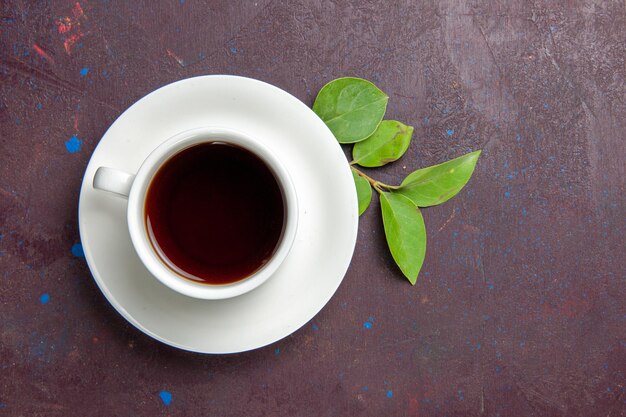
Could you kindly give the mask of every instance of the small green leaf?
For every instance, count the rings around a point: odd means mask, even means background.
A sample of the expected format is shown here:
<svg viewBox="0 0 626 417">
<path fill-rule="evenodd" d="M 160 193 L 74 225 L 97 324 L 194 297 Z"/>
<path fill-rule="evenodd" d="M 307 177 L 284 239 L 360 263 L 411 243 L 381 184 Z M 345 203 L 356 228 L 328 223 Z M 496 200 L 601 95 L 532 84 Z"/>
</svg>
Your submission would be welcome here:
<svg viewBox="0 0 626 417">
<path fill-rule="evenodd" d="M 376 129 L 383 117 L 387 106 L 388 96 L 370 82 L 359 78 L 346 77 L 337 79 L 326 84 L 320 91 L 313 105 L 313 110 L 326 124 L 340 143 L 354 143 L 368 138 Z"/>
<path fill-rule="evenodd" d="M 356 188 L 358 199 L 358 205 L 359 217 L 367 209 L 371 201 L 372 194 L 372 190 L 370 184 L 366 179 L 362 177 L 352 168 L 352 173 L 354 180 Z"/>
<path fill-rule="evenodd" d="M 471 177 L 481 151 L 479 150 L 441 164 L 425 168 L 415 171 L 407 176 L 399 187 L 395 188 L 393 192 L 404 196 L 411 200 L 415 206 L 422 207 L 426 207 L 436 205 L 445 202 L 457 194 L 465 185 Z"/>
<path fill-rule="evenodd" d="M 398 160 L 407 150 L 411 140 L 413 131 L 413 127 L 394 120 L 384 120 L 379 125 L 375 132 L 365 140 L 356 144 L 353 149 L 353 161 L 357 164 L 366 167 L 379 167 L 391 162 Z"/>
<path fill-rule="evenodd" d="M 421 213 L 414 203 L 407 198 L 399 194 L 382 192 L 380 198 L 384 229 L 388 245 L 394 260 L 410 283 L 415 285 L 417 278 L 425 257 L 426 245 L 426 233 L 424 221 Z"/>
</svg>

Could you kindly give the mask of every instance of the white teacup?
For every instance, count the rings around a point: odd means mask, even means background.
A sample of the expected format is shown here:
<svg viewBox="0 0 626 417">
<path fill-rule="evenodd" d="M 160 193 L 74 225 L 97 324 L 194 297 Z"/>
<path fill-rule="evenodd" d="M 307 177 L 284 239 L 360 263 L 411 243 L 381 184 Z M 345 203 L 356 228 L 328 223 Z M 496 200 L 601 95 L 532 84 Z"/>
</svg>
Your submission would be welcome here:
<svg viewBox="0 0 626 417">
<path fill-rule="evenodd" d="M 229 128 L 203 127 L 179 133 L 158 146 L 144 161 L 136 174 L 127 173 L 114 168 L 99 167 L 94 176 L 93 183 L 94 188 L 111 192 L 128 198 L 127 220 L 131 238 L 135 249 L 139 257 L 148 270 L 160 281 L 173 290 L 188 296 L 203 299 L 221 299 L 233 297 L 249 292 L 269 279 L 279 267 L 289 253 L 295 237 L 298 220 L 298 205 L 296 192 L 288 172 L 284 166 L 271 150 L 257 140 L 241 132 Z M 282 193 L 284 209 L 284 217 L 282 234 L 271 258 L 259 269 L 250 275 L 230 284 L 209 284 L 197 282 L 185 278 L 167 265 L 156 252 L 150 240 L 145 221 L 145 204 L 148 189 L 152 179 L 164 163 L 179 152 L 195 145 L 213 142 L 219 142 L 235 145 L 250 151 L 263 161 L 275 176 Z"/>
</svg>

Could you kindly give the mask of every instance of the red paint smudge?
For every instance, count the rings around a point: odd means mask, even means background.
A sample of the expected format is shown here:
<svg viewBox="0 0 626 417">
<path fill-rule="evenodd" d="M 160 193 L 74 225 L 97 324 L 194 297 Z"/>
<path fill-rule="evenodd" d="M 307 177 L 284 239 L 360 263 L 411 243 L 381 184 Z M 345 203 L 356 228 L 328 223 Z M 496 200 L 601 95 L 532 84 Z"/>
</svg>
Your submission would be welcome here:
<svg viewBox="0 0 626 417">
<path fill-rule="evenodd" d="M 78 117 L 78 113 L 75 113 L 74 116 L 74 121 L 73 126 L 75 131 L 78 132 L 79 132 L 78 125 L 79 120 Z"/>
<path fill-rule="evenodd" d="M 73 46 L 80 38 L 84 36 L 84 35 L 80 27 L 80 19 L 86 19 L 86 17 L 80 3 L 76 2 L 73 7 L 71 12 L 73 17 L 63 17 L 56 22 L 58 28 L 58 32 L 67 36 L 64 42 L 64 49 L 69 55 Z"/>
<path fill-rule="evenodd" d="M 169 56 L 175 59 L 179 65 L 183 66 L 184 68 L 184 60 L 176 55 L 175 53 L 168 48 L 166 50 L 168 56 Z"/>
<path fill-rule="evenodd" d="M 408 415 L 412 417 L 419 417 L 419 413 L 420 405 L 419 401 L 415 398 L 410 398 L 409 401 Z"/>
<path fill-rule="evenodd" d="M 49 55 L 39 46 L 35 43 L 33 43 L 32 47 L 36 52 L 50 63 L 53 64 L 55 64 L 55 62 L 53 58 Z"/>
<path fill-rule="evenodd" d="M 84 16 L 84 13 L 82 8 L 79 2 L 76 2 L 73 8 L 72 7 L 72 12 L 76 20 Z"/>
<path fill-rule="evenodd" d="M 70 36 L 64 41 L 64 45 L 65 51 L 69 54 L 71 54 L 71 49 L 78 40 L 84 36 L 84 34 L 82 33 L 78 33 Z"/>
<path fill-rule="evenodd" d="M 58 28 L 58 32 L 61 33 L 66 33 L 70 31 L 72 29 L 73 23 L 69 18 L 66 17 L 61 19 L 56 22 Z"/>
</svg>

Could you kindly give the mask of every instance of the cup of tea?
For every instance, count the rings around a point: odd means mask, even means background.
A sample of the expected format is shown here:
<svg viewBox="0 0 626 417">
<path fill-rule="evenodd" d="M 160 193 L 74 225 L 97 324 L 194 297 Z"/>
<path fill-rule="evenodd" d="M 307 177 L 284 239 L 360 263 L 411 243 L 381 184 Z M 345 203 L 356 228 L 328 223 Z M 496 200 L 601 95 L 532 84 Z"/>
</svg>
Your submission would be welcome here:
<svg viewBox="0 0 626 417">
<path fill-rule="evenodd" d="M 295 237 L 298 221 L 298 205 L 296 192 L 288 171 L 282 163 L 267 146 L 249 135 L 229 128 L 205 127 L 182 132 L 172 137 L 153 150 L 136 173 L 129 173 L 110 167 L 98 167 L 93 180 L 93 187 L 128 198 L 127 219 L 130 235 L 136 252 L 147 269 L 160 281 L 171 289 L 187 296 L 204 299 L 222 299 L 238 296 L 254 289 L 269 279 L 276 271 L 289 253 Z"/>
</svg>

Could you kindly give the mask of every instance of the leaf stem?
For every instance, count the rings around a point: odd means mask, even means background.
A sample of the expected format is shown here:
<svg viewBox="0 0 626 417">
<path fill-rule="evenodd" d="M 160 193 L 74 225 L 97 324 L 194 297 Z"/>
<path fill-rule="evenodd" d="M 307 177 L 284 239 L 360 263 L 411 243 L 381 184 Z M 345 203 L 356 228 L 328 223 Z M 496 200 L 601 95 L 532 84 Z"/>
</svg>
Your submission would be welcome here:
<svg viewBox="0 0 626 417">
<path fill-rule="evenodd" d="M 379 194 L 386 191 L 387 190 L 396 189 L 397 187 L 392 186 L 385 184 L 370 177 L 358 169 L 353 166 L 352 165 L 352 169 L 360 176 L 367 180 L 370 184 Z"/>
</svg>

